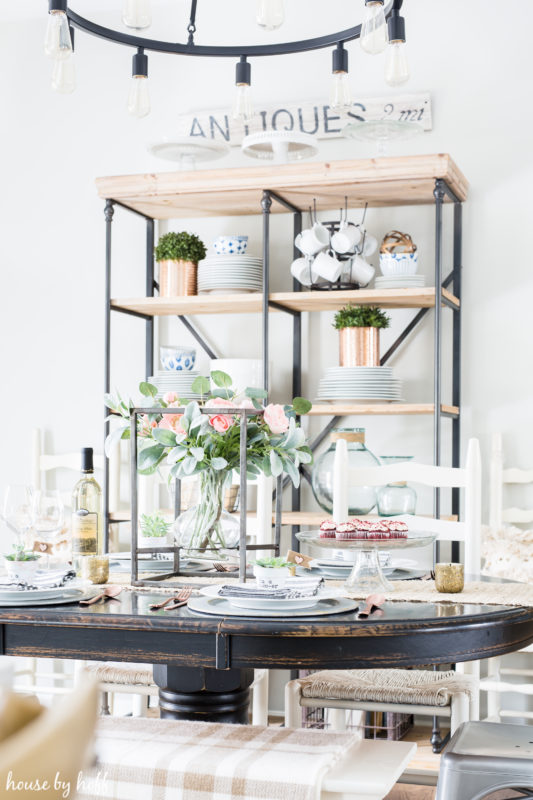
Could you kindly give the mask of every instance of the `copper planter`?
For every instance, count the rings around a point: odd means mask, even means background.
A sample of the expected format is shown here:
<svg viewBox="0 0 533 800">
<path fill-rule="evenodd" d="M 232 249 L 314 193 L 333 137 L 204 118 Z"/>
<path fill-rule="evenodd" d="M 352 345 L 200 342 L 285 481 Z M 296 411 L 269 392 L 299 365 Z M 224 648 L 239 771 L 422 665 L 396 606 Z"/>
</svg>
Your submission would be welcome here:
<svg viewBox="0 0 533 800">
<path fill-rule="evenodd" d="M 197 294 L 197 266 L 196 262 L 177 260 L 163 260 L 159 262 L 159 292 L 161 297 L 191 296 Z"/>
<path fill-rule="evenodd" d="M 339 354 L 341 367 L 375 367 L 380 366 L 380 329 L 375 327 L 349 327 L 344 328 L 339 331 L 340 336 L 339 340 L 340 348 Z"/>
</svg>

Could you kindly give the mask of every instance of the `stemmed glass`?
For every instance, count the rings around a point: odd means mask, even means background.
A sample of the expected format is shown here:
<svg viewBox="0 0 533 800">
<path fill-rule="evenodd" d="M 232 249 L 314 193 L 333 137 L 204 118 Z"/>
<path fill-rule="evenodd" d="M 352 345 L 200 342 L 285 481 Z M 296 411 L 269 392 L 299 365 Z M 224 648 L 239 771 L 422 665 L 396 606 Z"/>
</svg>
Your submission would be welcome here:
<svg viewBox="0 0 533 800">
<path fill-rule="evenodd" d="M 34 520 L 33 525 L 35 533 L 34 542 L 34 549 L 48 556 L 46 563 L 50 563 L 50 556 L 54 554 L 54 547 L 57 543 L 57 535 L 62 531 L 64 516 L 64 510 L 60 495 L 57 490 L 40 490 L 35 493 L 33 505 L 34 513 Z"/>
<path fill-rule="evenodd" d="M 3 513 L 4 520 L 12 532 L 16 534 L 15 548 L 19 551 L 23 551 L 27 545 L 27 536 L 33 524 L 34 518 L 34 504 L 33 491 L 32 486 L 11 484 L 7 486 L 4 496 Z"/>
</svg>

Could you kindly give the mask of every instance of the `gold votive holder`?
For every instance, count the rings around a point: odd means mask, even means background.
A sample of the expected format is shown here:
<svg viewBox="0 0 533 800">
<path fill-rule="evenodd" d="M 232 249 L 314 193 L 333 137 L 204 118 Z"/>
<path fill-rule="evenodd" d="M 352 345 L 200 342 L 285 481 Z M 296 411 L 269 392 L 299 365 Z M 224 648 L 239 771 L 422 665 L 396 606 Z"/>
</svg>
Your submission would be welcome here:
<svg viewBox="0 0 533 800">
<path fill-rule="evenodd" d="M 81 576 L 83 580 L 88 580 L 95 584 L 100 584 L 107 583 L 109 579 L 109 556 L 107 555 L 90 555 L 82 557 L 81 562 Z"/>
<path fill-rule="evenodd" d="M 464 587 L 464 565 L 459 563 L 437 563 L 435 566 L 435 586 L 438 592 L 443 593 L 458 593 L 462 591 Z"/>
</svg>

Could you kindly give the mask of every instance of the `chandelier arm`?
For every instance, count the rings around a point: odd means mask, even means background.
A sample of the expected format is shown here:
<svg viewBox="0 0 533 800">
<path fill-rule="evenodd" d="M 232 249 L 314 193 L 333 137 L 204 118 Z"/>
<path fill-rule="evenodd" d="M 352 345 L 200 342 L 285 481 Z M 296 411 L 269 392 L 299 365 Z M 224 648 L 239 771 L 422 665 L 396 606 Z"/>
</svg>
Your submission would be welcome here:
<svg viewBox="0 0 533 800">
<path fill-rule="evenodd" d="M 346 42 L 358 39 L 361 33 L 361 25 L 320 37 L 291 42 L 265 45 L 211 46 L 201 46 L 194 44 L 175 43 L 156 40 L 125 33 L 99 25 L 85 18 L 68 8 L 67 15 L 71 26 L 87 33 L 121 45 L 137 48 L 142 48 L 148 51 L 182 55 L 189 55 L 209 57 L 239 57 L 243 54 L 250 58 L 293 54 L 301 52 L 308 52 L 333 46 L 340 42 Z M 385 13 L 388 18 L 394 5 L 395 0 L 388 0 L 385 9 Z"/>
<path fill-rule="evenodd" d="M 190 19 L 187 28 L 189 34 L 188 41 L 188 45 L 194 45 L 194 35 L 196 31 L 196 18 L 197 4 L 197 0 L 191 0 L 191 6 Z"/>
</svg>

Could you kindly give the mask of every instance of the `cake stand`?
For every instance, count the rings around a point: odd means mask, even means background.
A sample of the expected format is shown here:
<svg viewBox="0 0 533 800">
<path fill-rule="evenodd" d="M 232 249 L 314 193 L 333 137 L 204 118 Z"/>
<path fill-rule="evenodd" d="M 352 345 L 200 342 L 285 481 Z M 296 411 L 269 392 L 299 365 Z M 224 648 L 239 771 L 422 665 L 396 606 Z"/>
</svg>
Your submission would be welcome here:
<svg viewBox="0 0 533 800">
<path fill-rule="evenodd" d="M 391 539 L 356 539 L 346 540 L 321 538 L 318 531 L 305 531 L 296 534 L 299 541 L 315 548 L 321 548 L 352 551 L 356 550 L 356 559 L 350 575 L 344 584 L 344 588 L 350 591 L 369 593 L 373 592 L 394 591 L 394 584 L 388 580 L 383 573 L 378 557 L 379 550 L 391 550 L 424 547 L 432 544 L 436 538 L 435 534 L 419 532 L 409 532 L 407 538 Z"/>
<path fill-rule="evenodd" d="M 243 139 L 241 147 L 243 153 L 249 157 L 266 160 L 272 160 L 282 163 L 301 160 L 314 156 L 318 151 L 318 141 L 311 135 L 296 131 L 264 131 L 250 134 Z"/>
</svg>

